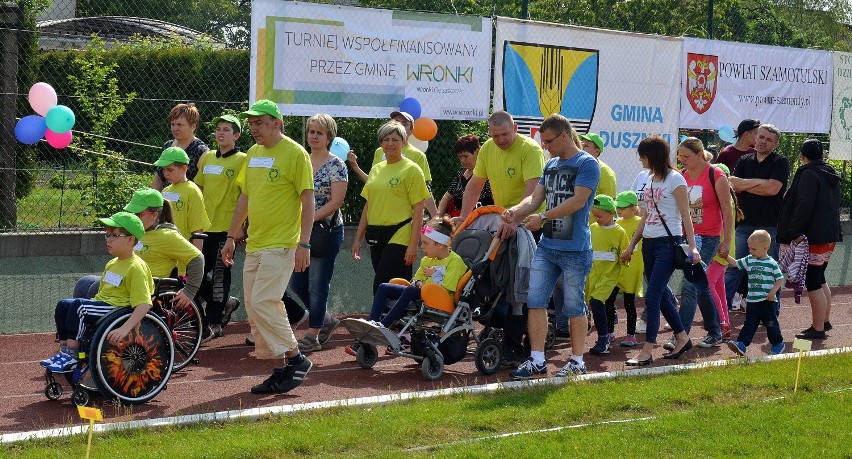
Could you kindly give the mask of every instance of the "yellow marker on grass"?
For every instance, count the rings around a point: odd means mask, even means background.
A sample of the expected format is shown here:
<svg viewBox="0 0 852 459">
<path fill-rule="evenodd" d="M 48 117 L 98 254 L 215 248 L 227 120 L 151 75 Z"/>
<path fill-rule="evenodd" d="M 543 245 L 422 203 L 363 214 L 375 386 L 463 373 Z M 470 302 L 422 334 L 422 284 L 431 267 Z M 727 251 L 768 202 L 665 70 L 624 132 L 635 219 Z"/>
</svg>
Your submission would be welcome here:
<svg viewBox="0 0 852 459">
<path fill-rule="evenodd" d="M 799 350 L 799 355 L 798 359 L 797 368 L 796 378 L 794 386 L 794 393 L 796 393 L 799 379 L 801 363 L 802 359 L 803 352 L 811 350 L 812 346 L 812 342 L 807 340 L 796 338 L 793 343 L 793 349 Z"/>
<path fill-rule="evenodd" d="M 81 418 L 89 420 L 89 425 L 88 442 L 86 456 L 87 459 L 89 458 L 92 440 L 94 421 L 103 421 L 102 413 L 100 409 L 82 406 L 78 406 L 78 412 Z"/>
</svg>

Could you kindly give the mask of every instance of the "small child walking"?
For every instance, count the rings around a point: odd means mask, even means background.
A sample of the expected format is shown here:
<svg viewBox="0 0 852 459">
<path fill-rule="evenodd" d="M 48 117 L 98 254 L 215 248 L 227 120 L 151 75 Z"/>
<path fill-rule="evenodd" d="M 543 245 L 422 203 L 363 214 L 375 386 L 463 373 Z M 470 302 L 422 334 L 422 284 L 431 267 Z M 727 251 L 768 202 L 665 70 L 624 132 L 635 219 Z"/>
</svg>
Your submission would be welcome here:
<svg viewBox="0 0 852 459">
<path fill-rule="evenodd" d="M 207 214 L 201 189 L 194 182 L 188 181 L 187 174 L 189 163 L 189 158 L 186 152 L 180 147 L 172 146 L 163 151 L 158 160 L 153 164 L 163 168 L 163 173 L 170 185 L 163 189 L 162 194 L 164 198 L 172 203 L 174 223 L 181 235 L 190 240 L 193 233 L 205 231 L 211 225 Z M 203 250 L 203 241 L 199 239 L 191 241 L 199 250 Z M 179 267 L 179 271 L 183 272 L 183 267 Z"/>
<path fill-rule="evenodd" d="M 626 347 L 633 347 L 637 345 L 636 333 L 637 317 L 637 312 L 635 304 L 635 298 L 642 295 L 643 284 L 644 262 L 641 257 L 634 257 L 628 265 L 622 266 L 618 282 L 606 302 L 607 318 L 610 333 L 614 333 L 615 319 L 615 303 L 618 293 L 622 292 L 624 300 L 624 307 L 627 318 L 627 336 L 619 345 Z M 638 198 L 634 191 L 625 191 L 618 194 L 615 201 L 618 217 L 617 224 L 625 230 L 628 241 L 631 240 L 637 229 L 641 219 L 639 215 Z M 635 249 L 641 253 L 641 240 Z"/>
<path fill-rule="evenodd" d="M 748 278 L 748 290 L 745 322 L 742 327 L 736 341 L 729 341 L 728 345 L 731 350 L 742 356 L 746 354 L 746 349 L 751 343 L 760 322 L 766 327 L 768 338 L 771 345 L 770 355 L 781 354 L 784 350 L 785 346 L 776 314 L 777 299 L 776 294 L 784 284 L 784 277 L 776 261 L 767 254 L 771 243 L 771 235 L 766 230 L 756 230 L 749 237 L 747 241 L 750 254 L 740 259 L 735 259 L 728 254 L 727 260 L 729 265 L 746 271 Z"/>
<path fill-rule="evenodd" d="M 614 336 L 611 332 L 605 304 L 611 294 L 613 286 L 617 284 L 621 274 L 622 265 L 619 256 L 626 248 L 628 244 L 626 232 L 622 227 L 615 223 L 616 205 L 614 199 L 607 195 L 600 194 L 595 197 L 591 213 L 595 221 L 590 228 L 593 253 L 592 267 L 587 280 L 588 301 L 592 311 L 593 320 L 598 334 L 597 343 L 589 350 L 592 355 L 601 355 L 610 353 L 610 345 L 614 340 Z"/>
</svg>

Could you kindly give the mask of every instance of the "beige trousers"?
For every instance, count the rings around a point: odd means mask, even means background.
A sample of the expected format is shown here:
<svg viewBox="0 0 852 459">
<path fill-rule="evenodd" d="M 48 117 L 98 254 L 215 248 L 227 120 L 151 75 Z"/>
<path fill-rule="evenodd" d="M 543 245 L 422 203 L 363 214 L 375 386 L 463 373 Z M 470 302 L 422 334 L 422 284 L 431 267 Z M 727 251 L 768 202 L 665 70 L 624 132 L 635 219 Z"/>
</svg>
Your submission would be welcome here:
<svg viewBox="0 0 852 459">
<path fill-rule="evenodd" d="M 295 266 L 295 249 L 280 249 L 263 250 L 246 255 L 243 274 L 245 304 L 252 335 L 255 340 L 255 354 L 257 359 L 283 359 L 287 351 L 297 348 L 297 341 L 290 326 L 282 298 Z"/>
</svg>

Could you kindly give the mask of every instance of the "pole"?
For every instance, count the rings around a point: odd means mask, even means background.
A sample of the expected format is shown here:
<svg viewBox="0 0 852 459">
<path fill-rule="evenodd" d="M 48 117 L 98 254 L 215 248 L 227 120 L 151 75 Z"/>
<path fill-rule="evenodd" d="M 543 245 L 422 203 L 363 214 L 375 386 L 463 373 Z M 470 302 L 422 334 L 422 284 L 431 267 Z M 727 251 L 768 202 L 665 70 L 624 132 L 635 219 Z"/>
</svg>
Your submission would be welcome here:
<svg viewBox="0 0 852 459">
<path fill-rule="evenodd" d="M 16 185 L 16 157 L 17 143 L 13 133 L 16 122 L 18 67 L 19 31 L 22 27 L 23 21 L 21 8 L 17 4 L 11 3 L 3 3 L 0 7 L 0 23 L 3 27 L 0 31 L 0 50 L 3 56 L 3 61 L 0 65 L 0 118 L 0 228 L 14 228 L 17 220 Z"/>
<path fill-rule="evenodd" d="M 522 0 L 521 18 L 524 19 L 530 19 L 529 10 L 529 0 Z"/>
<path fill-rule="evenodd" d="M 707 38 L 711 40 L 713 39 L 713 18 L 714 0 L 708 0 L 707 15 L 708 15 L 707 22 L 708 20 Z"/>
</svg>

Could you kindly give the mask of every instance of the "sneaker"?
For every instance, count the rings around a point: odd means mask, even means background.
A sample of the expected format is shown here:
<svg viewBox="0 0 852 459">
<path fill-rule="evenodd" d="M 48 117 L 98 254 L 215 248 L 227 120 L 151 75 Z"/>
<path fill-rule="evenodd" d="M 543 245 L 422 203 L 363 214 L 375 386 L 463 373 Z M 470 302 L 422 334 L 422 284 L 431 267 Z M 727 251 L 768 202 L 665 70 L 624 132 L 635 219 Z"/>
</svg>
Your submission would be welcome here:
<svg viewBox="0 0 852 459">
<path fill-rule="evenodd" d="M 609 341 L 606 334 L 598 339 L 595 345 L 591 348 L 589 352 L 594 355 L 602 355 L 609 354 L 610 349 Z"/>
<path fill-rule="evenodd" d="M 218 324 L 213 324 L 206 326 L 202 335 L 202 339 L 201 343 L 205 343 L 215 338 L 223 336 L 222 326 Z"/>
<path fill-rule="evenodd" d="M 647 329 L 647 323 L 640 319 L 637 321 L 635 329 L 636 333 L 646 333 Z"/>
<path fill-rule="evenodd" d="M 40 365 L 44 367 L 48 367 L 58 360 L 64 353 L 60 352 L 49 358 L 45 359 L 44 359 L 40 361 Z"/>
<path fill-rule="evenodd" d="M 715 337 L 708 334 L 703 340 L 698 343 L 698 346 L 702 348 L 709 348 L 722 346 L 721 345 L 723 341 L 722 341 L 721 337 Z"/>
<path fill-rule="evenodd" d="M 677 342 L 676 338 L 673 335 L 662 347 L 666 350 L 672 351 L 675 349 Z"/>
<path fill-rule="evenodd" d="M 289 364 L 283 368 L 275 368 L 270 376 L 260 384 L 251 388 L 251 393 L 256 394 L 285 393 L 301 385 L 305 377 L 312 367 L 312 363 L 307 357 L 303 357 L 302 362 L 293 366 Z"/>
<path fill-rule="evenodd" d="M 300 352 L 312 352 L 321 350 L 323 348 L 319 342 L 317 337 L 312 335 L 305 335 L 302 339 L 297 342 Z"/>
<path fill-rule="evenodd" d="M 245 341 L 244 341 L 246 345 L 251 346 L 255 346 L 255 341 L 253 335 L 250 334 L 246 336 Z"/>
<path fill-rule="evenodd" d="M 521 364 L 517 369 L 511 371 L 511 376 L 516 379 L 527 379 L 547 376 L 547 372 L 548 372 L 546 363 L 539 365 L 533 363 L 532 359 L 529 359 Z"/>
<path fill-rule="evenodd" d="M 811 327 L 805 330 L 800 333 L 796 334 L 796 338 L 803 339 L 812 340 L 817 339 L 821 340 L 826 339 L 826 335 L 825 331 L 818 331 Z"/>
<path fill-rule="evenodd" d="M 824 322 L 824 331 L 827 331 L 825 332 L 832 330 L 833 326 L 832 325 L 829 321 L 825 321 L 827 322 Z"/>
<path fill-rule="evenodd" d="M 344 349 L 345 353 L 351 356 L 357 356 L 357 352 L 360 347 L 360 343 L 357 342 L 352 344 L 346 345 Z"/>
<path fill-rule="evenodd" d="M 321 344 L 326 344 L 331 337 L 334 331 L 340 324 L 340 320 L 336 318 L 332 317 L 330 322 L 326 323 L 321 327 L 317 336 L 317 341 Z"/>
<path fill-rule="evenodd" d="M 239 308 L 241 303 L 240 300 L 234 297 L 229 297 L 224 307 L 223 314 L 221 322 L 222 327 L 226 326 L 231 320 L 233 312 Z"/>
<path fill-rule="evenodd" d="M 742 294 L 736 293 L 733 298 L 730 304 L 729 310 L 735 312 L 739 312 L 744 310 L 743 299 Z"/>
<path fill-rule="evenodd" d="M 556 329 L 555 336 L 555 340 L 558 341 L 569 341 L 571 340 L 571 336 L 569 331 L 564 330 Z"/>
<path fill-rule="evenodd" d="M 782 342 L 775 345 L 771 345 L 771 349 L 770 350 L 769 355 L 777 355 L 782 354 L 786 347 L 784 342 Z"/>
<path fill-rule="evenodd" d="M 57 356 L 55 360 L 51 364 L 46 367 L 49 371 L 56 373 L 65 372 L 69 371 L 75 367 L 79 362 L 79 360 L 73 356 L 69 354 L 60 352 Z"/>
<path fill-rule="evenodd" d="M 614 335 L 614 333 L 609 333 L 608 332 L 607 337 L 608 342 L 610 345 L 614 343 L 616 339 Z"/>
<path fill-rule="evenodd" d="M 727 344 L 730 349 L 737 354 L 741 356 L 746 356 L 746 348 L 745 344 L 739 341 L 729 341 Z"/>
<path fill-rule="evenodd" d="M 581 375 L 586 374 L 587 370 L 585 364 L 576 362 L 574 359 L 569 359 L 568 363 L 559 371 L 553 376 L 560 377 L 577 376 Z"/>
<path fill-rule="evenodd" d="M 635 336 L 631 334 L 627 336 L 624 340 L 620 342 L 620 346 L 625 347 L 635 347 L 638 343 L 638 342 Z"/>
</svg>

